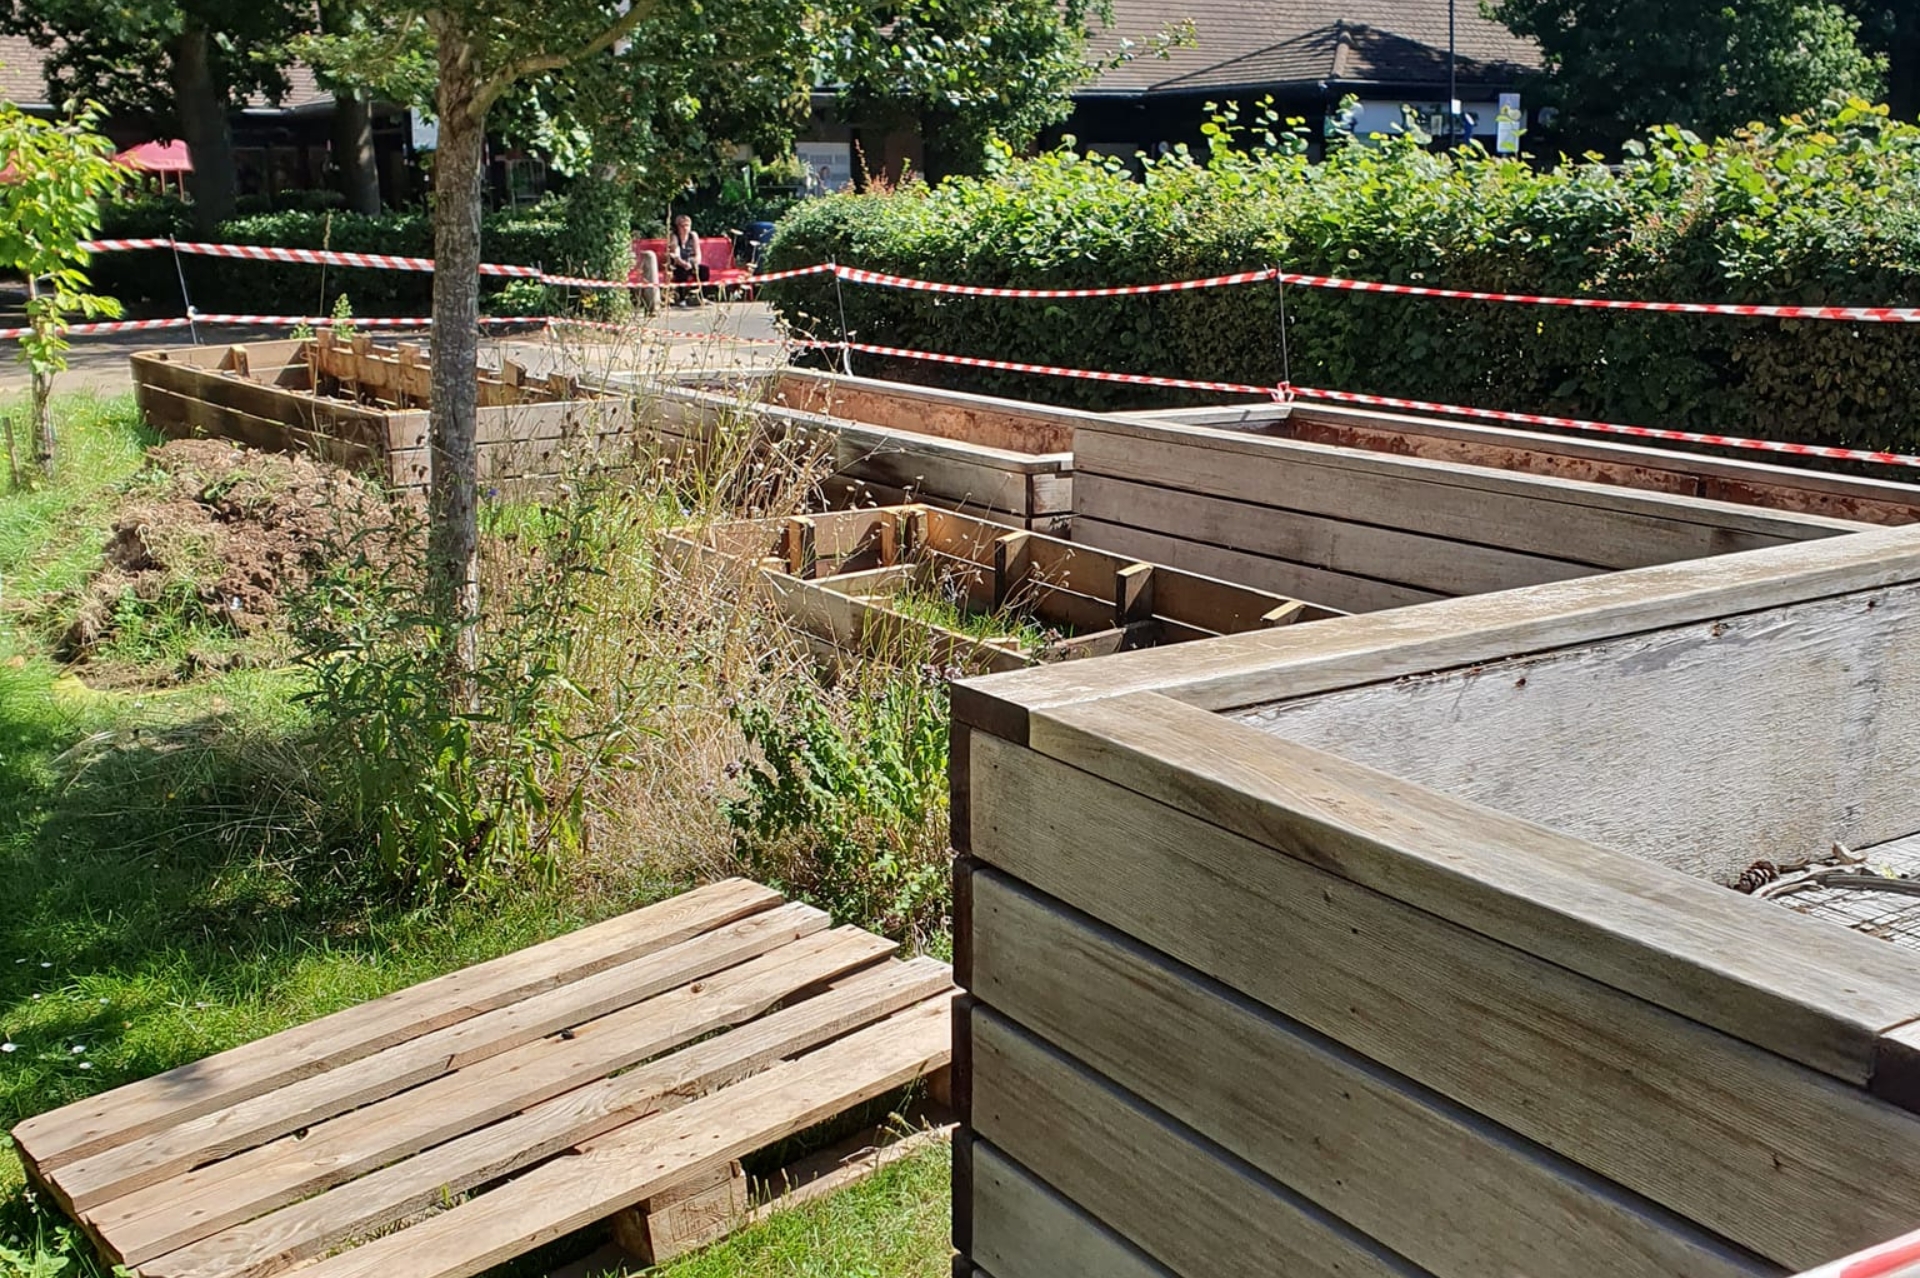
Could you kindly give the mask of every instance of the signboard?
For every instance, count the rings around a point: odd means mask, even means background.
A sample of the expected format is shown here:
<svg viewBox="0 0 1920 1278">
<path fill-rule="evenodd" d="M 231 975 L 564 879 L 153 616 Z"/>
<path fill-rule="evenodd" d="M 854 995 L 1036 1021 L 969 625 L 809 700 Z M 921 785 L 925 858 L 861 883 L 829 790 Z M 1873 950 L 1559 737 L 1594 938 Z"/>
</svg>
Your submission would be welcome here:
<svg viewBox="0 0 1920 1278">
<path fill-rule="evenodd" d="M 843 142 L 803 142 L 795 143 L 796 156 L 809 176 L 803 187 L 808 194 L 825 194 L 839 191 L 852 181 L 851 162 L 851 144 Z"/>
<path fill-rule="evenodd" d="M 1498 111 L 1496 119 L 1496 154 L 1511 155 L 1519 153 L 1523 122 L 1520 94 L 1515 93 L 1501 93 L 1498 99 Z"/>
<path fill-rule="evenodd" d="M 428 151 L 437 149 L 438 135 L 437 121 L 423 117 L 419 111 L 410 111 L 409 116 L 411 146 L 416 151 Z"/>
</svg>

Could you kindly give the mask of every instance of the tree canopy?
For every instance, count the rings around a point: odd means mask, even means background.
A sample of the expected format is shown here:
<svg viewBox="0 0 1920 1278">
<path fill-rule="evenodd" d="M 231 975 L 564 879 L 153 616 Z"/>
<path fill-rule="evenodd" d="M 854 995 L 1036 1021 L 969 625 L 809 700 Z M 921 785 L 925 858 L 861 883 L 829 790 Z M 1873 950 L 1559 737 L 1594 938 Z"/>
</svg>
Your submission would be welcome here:
<svg viewBox="0 0 1920 1278">
<path fill-rule="evenodd" d="M 1653 125 L 1671 123 L 1715 136 L 1745 124 L 1819 107 L 1823 100 L 1878 96 L 1883 86 L 1883 60 L 1860 47 L 1860 19 L 1830 0 L 1520 0 L 1484 0 L 1487 14 L 1540 45 L 1546 66 L 1544 97 L 1563 112 L 1563 133 L 1609 149 Z"/>
</svg>

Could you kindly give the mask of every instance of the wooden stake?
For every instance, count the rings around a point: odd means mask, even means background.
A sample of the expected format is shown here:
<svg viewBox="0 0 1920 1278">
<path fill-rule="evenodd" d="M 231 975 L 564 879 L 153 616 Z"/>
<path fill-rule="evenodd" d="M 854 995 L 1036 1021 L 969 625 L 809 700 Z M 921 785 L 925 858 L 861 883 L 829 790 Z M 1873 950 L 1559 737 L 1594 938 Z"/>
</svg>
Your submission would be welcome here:
<svg viewBox="0 0 1920 1278">
<path fill-rule="evenodd" d="M 1123 627 L 1151 619 L 1154 610 L 1153 569 L 1151 564 L 1135 563 L 1118 570 L 1115 575 L 1114 606 L 1116 626 Z"/>
</svg>

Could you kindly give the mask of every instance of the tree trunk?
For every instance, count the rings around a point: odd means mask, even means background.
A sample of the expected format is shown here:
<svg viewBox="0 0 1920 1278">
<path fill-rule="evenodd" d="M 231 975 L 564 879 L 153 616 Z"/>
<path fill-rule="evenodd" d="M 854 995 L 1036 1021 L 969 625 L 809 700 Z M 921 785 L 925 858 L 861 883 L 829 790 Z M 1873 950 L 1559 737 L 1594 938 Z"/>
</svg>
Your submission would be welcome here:
<svg viewBox="0 0 1920 1278">
<path fill-rule="evenodd" d="M 50 407 L 52 377 L 36 366 L 31 373 L 31 406 L 34 462 L 42 477 L 51 479 L 55 466 L 56 440 Z M 35 303 L 38 297 L 38 281 L 30 274 L 27 281 L 29 300 L 29 320 L 39 337 L 47 336 L 48 318 Z M 11 458 L 11 439 L 9 431 L 9 452 Z"/>
<path fill-rule="evenodd" d="M 476 496 L 477 476 L 476 428 L 480 236 L 485 116 L 473 112 L 477 73 L 465 35 L 449 20 L 434 21 L 439 71 L 437 94 L 438 146 L 433 165 L 433 212 L 435 259 L 432 306 L 429 525 L 429 588 L 434 604 L 458 638 L 454 655 L 459 670 L 472 671 L 477 658 L 475 624 L 479 611 Z"/>
<path fill-rule="evenodd" d="M 340 89 L 335 92 L 335 107 L 333 145 L 340 176 L 340 183 L 349 211 L 376 216 L 381 210 L 381 195 L 373 135 L 371 102 L 363 93 Z"/>
<path fill-rule="evenodd" d="M 232 216 L 237 198 L 237 181 L 225 95 L 212 76 L 210 36 L 204 27 L 190 27 L 169 42 L 170 81 L 182 136 L 188 147 L 193 168 L 186 181 L 193 200 L 193 224 L 197 234 L 210 238 L 218 223 Z"/>
</svg>

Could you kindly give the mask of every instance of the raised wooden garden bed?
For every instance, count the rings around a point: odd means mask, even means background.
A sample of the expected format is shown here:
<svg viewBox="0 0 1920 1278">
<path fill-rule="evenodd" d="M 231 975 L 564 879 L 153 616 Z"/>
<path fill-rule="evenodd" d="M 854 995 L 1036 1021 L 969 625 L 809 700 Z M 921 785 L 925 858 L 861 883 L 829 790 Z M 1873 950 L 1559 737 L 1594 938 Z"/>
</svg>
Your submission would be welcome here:
<svg viewBox="0 0 1920 1278">
<path fill-rule="evenodd" d="M 710 451 L 717 433 L 747 428 L 817 437 L 830 452 L 834 476 L 823 495 L 827 504 L 840 507 L 925 502 L 1037 531 L 1060 531 L 1072 516 L 1073 431 L 1082 424 L 1102 421 L 1096 415 L 884 381 L 784 369 L 771 376 L 710 380 L 705 384 L 622 376 L 609 379 L 608 386 L 631 391 L 643 401 L 665 450 Z"/>
<path fill-rule="evenodd" d="M 1117 417 L 1075 429 L 1074 540 L 1277 592 L 1297 594 L 1346 611 L 1364 612 L 1832 536 L 1868 525 L 1798 510 L 1786 489 L 1749 489 L 1749 497 L 1778 497 L 1787 508 L 1773 509 L 1666 491 L 1406 455 L 1382 442 L 1382 451 L 1300 441 L 1245 430 Z M 1920 492 L 1899 485 L 1880 485 L 1877 500 L 1914 499 Z"/>
<path fill-rule="evenodd" d="M 1832 860 L 1848 872 L 1912 869 L 1920 795 L 1920 527 L 1836 536 L 969 682 L 955 688 L 956 977 L 973 998 L 956 1025 L 956 1240 L 965 1273 L 1246 1276 L 1291 1273 L 1557 1278 L 1765 1278 L 1814 1266 L 1913 1229 L 1920 1197 L 1920 961 L 1911 926 L 1840 913 L 1817 890 L 1764 900 L 1738 889 L 1783 883 L 1798 862 Z"/>
<path fill-rule="evenodd" d="M 1902 524 L 1920 521 L 1920 491 L 1905 483 L 1829 473 L 1757 460 L 1756 453 L 1724 458 L 1674 447 L 1641 446 L 1608 436 L 1564 436 L 1449 419 L 1328 406 L 1295 404 L 1183 409 L 1125 416 L 1177 425 L 1210 427 L 1275 438 L 1484 467 L 1869 523 Z"/>
<path fill-rule="evenodd" d="M 343 341 L 324 331 L 313 339 L 143 352 L 131 356 L 136 400 L 154 427 L 170 437 L 213 436 L 272 450 L 300 450 L 380 475 L 396 490 L 423 490 L 430 478 L 429 430 L 431 387 L 426 349 L 412 344 L 380 345 L 362 334 Z M 631 414 L 625 399 L 590 390 L 564 375 L 531 380 L 519 364 L 507 360 L 500 370 L 479 368 L 478 449 L 482 485 L 549 480 L 569 467 L 566 451 L 599 460 L 623 453 L 631 447 Z"/>
<path fill-rule="evenodd" d="M 933 960 L 892 961 L 890 944 L 745 880 L 726 881 L 25 1121 L 13 1133 L 30 1177 L 80 1222 L 106 1259 L 142 1278 L 260 1278 L 296 1268 L 312 1278 L 464 1278 L 629 1208 L 616 1230 L 652 1257 L 722 1232 L 747 1214 L 737 1160 L 943 1070 L 949 1054 L 950 970 Z"/>
<path fill-rule="evenodd" d="M 806 633 L 836 651 L 927 660 L 975 673 L 1016 669 L 1325 618 L 1337 613 L 1310 603 L 1092 549 L 1071 542 L 919 504 L 785 518 L 733 521 L 684 531 L 672 537 L 684 560 L 705 560 L 726 570 L 756 573 L 782 613 Z"/>
</svg>

